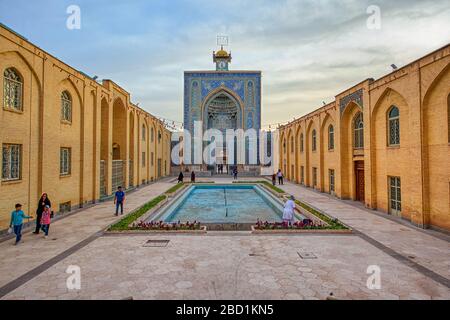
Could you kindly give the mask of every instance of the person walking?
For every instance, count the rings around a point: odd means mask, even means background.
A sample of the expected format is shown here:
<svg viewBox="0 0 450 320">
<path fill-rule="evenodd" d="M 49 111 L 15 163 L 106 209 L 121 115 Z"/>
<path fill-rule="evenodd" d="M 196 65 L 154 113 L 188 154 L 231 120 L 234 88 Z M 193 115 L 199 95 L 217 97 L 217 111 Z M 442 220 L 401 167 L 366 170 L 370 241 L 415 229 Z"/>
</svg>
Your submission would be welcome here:
<svg viewBox="0 0 450 320">
<path fill-rule="evenodd" d="M 116 191 L 114 199 L 114 203 L 116 206 L 116 211 L 115 215 L 118 216 L 119 206 L 121 210 L 121 215 L 123 215 L 123 208 L 125 200 L 125 194 L 123 191 L 121 186 L 119 186 L 118 189 L 118 191 Z"/>
<path fill-rule="evenodd" d="M 184 181 L 184 176 L 182 172 L 181 171 L 178 177 L 178 182 L 176 183 L 183 183 Z"/>
<path fill-rule="evenodd" d="M 279 185 L 283 185 L 284 184 L 283 179 L 283 174 L 281 170 L 282 169 L 279 169 L 277 174 Z"/>
<path fill-rule="evenodd" d="M 237 167 L 236 168 L 235 167 L 233 171 L 234 179 L 234 180 L 238 180 L 238 171 Z"/>
<path fill-rule="evenodd" d="M 287 226 L 291 226 L 294 222 L 295 199 L 294 196 L 291 196 L 287 202 L 285 204 L 283 214 L 283 218 L 282 216 L 283 221 Z"/>
<path fill-rule="evenodd" d="M 195 183 L 196 177 L 195 173 L 196 172 L 192 171 L 191 176 L 191 183 Z"/>
<path fill-rule="evenodd" d="M 22 210 L 22 205 L 18 203 L 18 204 L 15 205 L 15 209 L 11 214 L 10 228 L 13 229 L 15 236 L 16 234 L 16 238 L 15 245 L 16 245 L 21 241 L 22 235 L 23 220 L 24 218 L 28 219 L 32 219 L 34 217 L 25 215 L 25 214 Z"/>
<path fill-rule="evenodd" d="M 49 229 L 51 222 L 51 210 L 50 206 L 46 205 L 44 210 L 42 214 L 41 221 L 42 231 L 43 231 L 45 235 L 44 238 L 47 239 L 48 237 Z"/>
<path fill-rule="evenodd" d="M 42 214 L 45 209 L 46 206 L 49 206 L 51 209 L 51 202 L 48 197 L 47 193 L 43 193 L 40 199 L 39 200 L 38 205 L 36 211 L 36 227 L 34 232 L 32 233 L 38 235 L 39 234 L 41 227 L 41 223 Z"/>
</svg>

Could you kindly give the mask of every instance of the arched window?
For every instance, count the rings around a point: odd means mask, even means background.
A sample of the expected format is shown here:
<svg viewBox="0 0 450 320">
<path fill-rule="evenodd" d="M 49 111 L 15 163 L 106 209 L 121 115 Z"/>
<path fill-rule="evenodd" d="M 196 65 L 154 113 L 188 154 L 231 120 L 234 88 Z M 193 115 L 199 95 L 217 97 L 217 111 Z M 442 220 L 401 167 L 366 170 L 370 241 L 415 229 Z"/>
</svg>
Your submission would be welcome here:
<svg viewBox="0 0 450 320">
<path fill-rule="evenodd" d="M 303 154 L 304 148 L 304 139 L 303 132 L 300 136 L 300 150 Z"/>
<path fill-rule="evenodd" d="M 312 133 L 312 151 L 316 151 L 317 147 L 316 130 L 313 130 Z"/>
<path fill-rule="evenodd" d="M 354 140 L 354 148 L 356 149 L 360 149 L 364 148 L 364 128 L 363 115 L 360 111 L 355 117 L 353 122 Z"/>
<path fill-rule="evenodd" d="M 72 122 L 72 100 L 71 96 L 68 91 L 63 91 L 61 95 L 61 120 L 69 122 Z"/>
<path fill-rule="evenodd" d="M 154 142 L 154 130 L 152 127 L 151 132 L 151 142 Z"/>
<path fill-rule="evenodd" d="M 291 146 L 291 150 L 290 150 L 292 154 L 294 151 L 294 138 L 291 136 L 290 142 Z"/>
<path fill-rule="evenodd" d="M 142 140 L 145 141 L 146 139 L 146 128 L 144 123 L 142 126 Z"/>
<path fill-rule="evenodd" d="M 20 75 L 13 68 L 9 68 L 4 71 L 4 108 L 13 110 L 22 111 L 23 109 L 22 103 L 23 81 Z"/>
<path fill-rule="evenodd" d="M 286 153 L 286 139 L 284 139 L 283 142 L 283 152 Z"/>
<path fill-rule="evenodd" d="M 162 136 L 160 130 L 158 130 L 158 144 L 162 142 L 161 141 Z"/>
<path fill-rule="evenodd" d="M 388 114 L 388 119 L 389 145 L 391 146 L 395 146 L 400 145 L 400 125 L 399 116 L 400 116 L 398 107 L 392 106 Z"/>
<path fill-rule="evenodd" d="M 330 125 L 328 128 L 328 149 L 330 150 L 334 150 L 334 129 L 333 125 Z"/>
</svg>

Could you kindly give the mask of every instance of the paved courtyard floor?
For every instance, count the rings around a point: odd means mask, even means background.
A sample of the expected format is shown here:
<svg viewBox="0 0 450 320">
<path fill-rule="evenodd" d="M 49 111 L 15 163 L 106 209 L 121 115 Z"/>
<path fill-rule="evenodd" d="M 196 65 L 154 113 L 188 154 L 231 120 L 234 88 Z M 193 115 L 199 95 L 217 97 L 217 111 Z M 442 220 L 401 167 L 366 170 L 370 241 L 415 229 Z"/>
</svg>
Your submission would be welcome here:
<svg viewBox="0 0 450 320">
<path fill-rule="evenodd" d="M 5 299 L 122 299 L 130 297 L 140 299 L 325 299 L 332 293 L 337 299 L 450 299 L 450 243 L 448 238 L 379 216 L 350 202 L 340 201 L 288 182 L 283 188 L 288 192 L 350 225 L 358 231 L 353 235 L 300 235 L 283 236 L 251 235 L 245 232 L 210 232 L 206 235 L 103 235 L 100 231 L 117 219 L 111 213 L 112 202 L 103 203 L 53 223 L 48 241 L 26 233 L 23 245 L 15 247 L 10 240 L 0 244 L 0 298 Z M 128 198 L 127 211 L 135 208 L 166 190 L 174 184 L 167 179 L 131 193 Z M 69 276 L 66 271 L 70 265 L 80 266 L 81 275 L 81 290 L 68 290 L 66 283 Z M 380 267 L 381 290 L 370 290 L 367 286 L 369 265 Z M 166 247 L 144 247 L 145 242 L 151 239 L 169 241 Z M 314 259 L 304 259 L 306 253 L 312 254 Z M 229 182 L 231 179 L 219 179 L 218 182 Z"/>
</svg>

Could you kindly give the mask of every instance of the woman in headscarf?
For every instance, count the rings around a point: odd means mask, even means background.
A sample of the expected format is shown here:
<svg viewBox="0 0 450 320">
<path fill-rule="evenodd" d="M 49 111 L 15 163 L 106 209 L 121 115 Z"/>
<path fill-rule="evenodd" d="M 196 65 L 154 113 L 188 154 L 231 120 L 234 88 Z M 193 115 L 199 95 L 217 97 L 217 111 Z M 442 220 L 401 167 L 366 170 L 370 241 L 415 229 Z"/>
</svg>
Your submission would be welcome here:
<svg viewBox="0 0 450 320">
<path fill-rule="evenodd" d="M 43 193 L 39 201 L 36 212 L 36 227 L 34 232 L 33 233 L 38 235 L 41 228 L 41 224 L 42 214 L 45 209 L 46 206 L 50 206 L 48 207 L 51 208 L 51 202 L 48 197 L 47 193 Z"/>
</svg>

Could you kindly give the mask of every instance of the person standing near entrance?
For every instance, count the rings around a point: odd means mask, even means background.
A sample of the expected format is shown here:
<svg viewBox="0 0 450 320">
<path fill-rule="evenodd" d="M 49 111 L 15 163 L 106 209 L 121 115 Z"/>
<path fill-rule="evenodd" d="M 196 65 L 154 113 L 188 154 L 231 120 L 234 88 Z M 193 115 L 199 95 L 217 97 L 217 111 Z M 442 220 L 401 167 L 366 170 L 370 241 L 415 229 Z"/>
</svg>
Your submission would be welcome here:
<svg viewBox="0 0 450 320">
<path fill-rule="evenodd" d="M 41 222 L 42 214 L 45 209 L 46 206 L 49 206 L 51 209 L 51 202 L 48 197 L 47 193 L 43 193 L 40 199 L 39 200 L 36 212 L 36 227 L 34 232 L 32 233 L 35 234 L 39 234 L 41 227 Z"/>
<path fill-rule="evenodd" d="M 195 183 L 196 177 L 195 173 L 196 172 L 192 171 L 191 176 L 191 183 Z"/>
<path fill-rule="evenodd" d="M 281 170 L 282 169 L 279 169 L 277 174 L 279 185 L 283 185 L 284 184 L 283 179 L 283 174 Z"/>
<path fill-rule="evenodd" d="M 121 215 L 123 215 L 123 208 L 125 200 L 125 194 L 123 191 L 121 185 L 120 187 L 119 185 L 118 190 L 115 194 L 114 203 L 116 206 L 116 211 L 115 215 L 118 216 L 119 206 L 121 210 Z"/>
<path fill-rule="evenodd" d="M 28 219 L 32 219 L 34 217 L 25 215 L 25 214 L 22 210 L 22 205 L 20 204 L 16 204 L 15 207 L 15 212 L 14 210 L 11 214 L 10 228 L 13 228 L 16 238 L 15 245 L 16 245 L 21 241 L 22 235 L 23 220 L 24 218 Z"/>
<path fill-rule="evenodd" d="M 237 168 L 238 167 L 234 168 L 233 172 L 234 178 L 234 180 L 237 180 L 238 178 L 238 169 Z"/>
<path fill-rule="evenodd" d="M 178 182 L 176 183 L 183 183 L 184 181 L 184 176 L 182 172 L 181 171 L 178 177 Z"/>
</svg>

